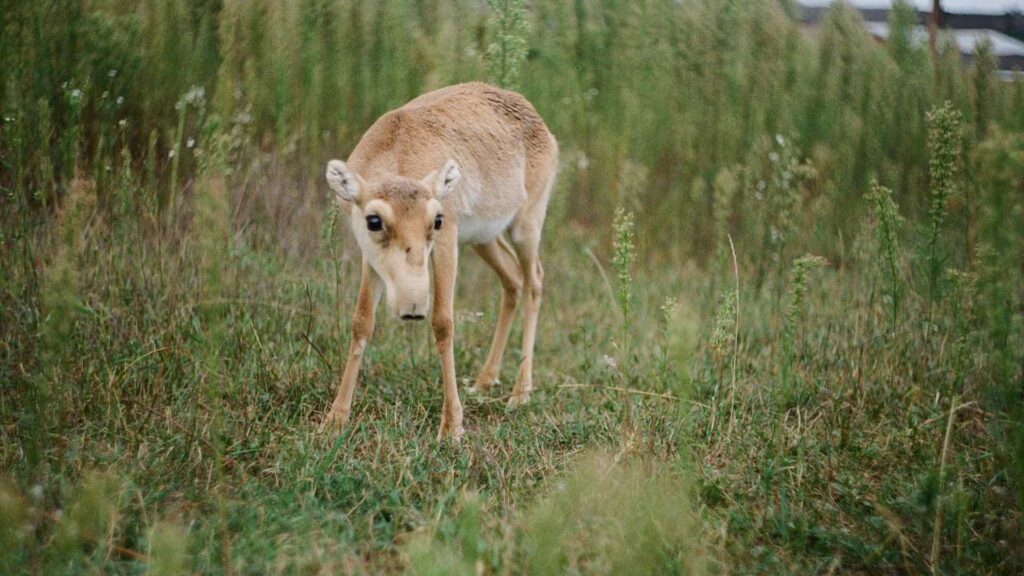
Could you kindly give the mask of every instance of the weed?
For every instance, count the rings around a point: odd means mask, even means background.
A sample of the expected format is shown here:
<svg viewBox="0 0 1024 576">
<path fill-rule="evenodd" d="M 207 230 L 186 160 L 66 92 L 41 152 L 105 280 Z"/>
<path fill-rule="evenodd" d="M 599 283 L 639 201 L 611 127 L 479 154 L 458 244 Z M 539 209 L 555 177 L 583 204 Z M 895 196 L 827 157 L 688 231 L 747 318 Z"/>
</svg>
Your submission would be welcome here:
<svg viewBox="0 0 1024 576">
<path fill-rule="evenodd" d="M 491 80 L 497 85 L 511 89 L 518 89 L 523 63 L 527 55 L 529 26 L 524 0 L 488 0 L 488 4 L 495 13 L 495 39 L 488 47 L 486 52 Z"/>
<path fill-rule="evenodd" d="M 932 109 L 928 114 L 929 130 L 928 142 L 930 155 L 929 166 L 930 181 L 929 234 L 927 249 L 928 291 L 929 299 L 934 302 L 939 296 L 939 284 L 945 261 L 940 244 L 941 232 L 947 216 L 948 202 L 961 188 L 960 177 L 962 156 L 961 114 L 947 101 L 943 106 Z"/>
<path fill-rule="evenodd" d="M 630 354 L 629 335 L 632 321 L 633 287 L 632 268 L 636 258 L 636 249 L 634 243 L 634 232 L 635 222 L 633 214 L 621 207 L 617 209 L 614 224 L 614 253 L 612 261 L 616 274 L 616 296 L 622 318 L 621 335 L 621 343 L 623 356 L 622 360 L 627 367 L 631 361 Z"/>
<path fill-rule="evenodd" d="M 804 301 L 809 288 L 809 275 L 812 270 L 825 266 L 827 262 L 823 257 L 812 255 L 806 255 L 796 259 L 793 263 L 788 285 L 788 300 L 786 305 L 783 328 L 781 337 L 782 341 L 783 357 L 781 365 L 781 388 L 784 397 L 789 398 L 792 390 L 791 373 L 796 354 L 796 341 L 802 315 L 804 311 Z"/>
<path fill-rule="evenodd" d="M 899 231 L 902 223 L 902 219 L 889 189 L 874 182 L 867 199 L 872 202 L 873 216 L 875 221 L 876 251 L 887 297 L 889 301 L 890 331 L 895 332 L 898 320 L 900 299 L 903 293 L 902 275 L 900 270 L 899 253 Z"/>
</svg>

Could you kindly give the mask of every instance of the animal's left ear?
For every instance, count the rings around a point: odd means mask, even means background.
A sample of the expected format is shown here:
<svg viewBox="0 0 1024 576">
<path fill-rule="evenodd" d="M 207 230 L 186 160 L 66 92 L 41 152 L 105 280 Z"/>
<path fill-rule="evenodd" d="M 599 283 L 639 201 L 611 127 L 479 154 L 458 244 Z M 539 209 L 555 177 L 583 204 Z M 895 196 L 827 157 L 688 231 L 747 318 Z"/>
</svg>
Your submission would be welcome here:
<svg viewBox="0 0 1024 576">
<path fill-rule="evenodd" d="M 461 173 L 458 164 L 452 159 L 448 159 L 443 167 L 438 171 L 433 172 L 424 179 L 424 183 L 433 190 L 436 199 L 440 200 L 449 194 L 461 177 Z"/>
</svg>

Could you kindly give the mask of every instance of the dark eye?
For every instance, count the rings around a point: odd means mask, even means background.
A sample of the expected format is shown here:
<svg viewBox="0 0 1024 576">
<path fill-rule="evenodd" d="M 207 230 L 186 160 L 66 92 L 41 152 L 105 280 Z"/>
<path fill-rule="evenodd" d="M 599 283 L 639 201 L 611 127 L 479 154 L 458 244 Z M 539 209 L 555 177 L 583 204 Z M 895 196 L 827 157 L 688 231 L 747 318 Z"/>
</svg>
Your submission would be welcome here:
<svg viewBox="0 0 1024 576">
<path fill-rule="evenodd" d="M 375 232 L 383 230 L 383 224 L 381 218 L 377 215 L 370 215 L 366 219 L 368 231 Z"/>
<path fill-rule="evenodd" d="M 434 230 L 440 230 L 443 224 L 443 215 L 439 214 L 435 216 L 434 225 Z"/>
</svg>

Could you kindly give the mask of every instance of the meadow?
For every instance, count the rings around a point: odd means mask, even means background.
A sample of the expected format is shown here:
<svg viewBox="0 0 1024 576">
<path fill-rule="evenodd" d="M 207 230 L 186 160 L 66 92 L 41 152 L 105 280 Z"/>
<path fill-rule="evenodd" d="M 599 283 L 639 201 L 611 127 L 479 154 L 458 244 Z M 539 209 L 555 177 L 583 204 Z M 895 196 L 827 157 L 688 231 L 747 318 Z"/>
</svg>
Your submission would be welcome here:
<svg viewBox="0 0 1024 576">
<path fill-rule="evenodd" d="M 726 0 L 376 0 L 11 0 L 0 14 L 0 574 L 564 574 L 873 573 L 1014 574 L 1024 570 L 1024 77 L 998 79 L 992 52 L 983 46 L 968 65 L 943 41 L 934 54 L 911 40 L 912 11 L 899 5 L 886 44 L 869 38 L 856 12 L 837 4 L 816 30 L 801 29 L 790 1 Z M 459 444 L 434 440 L 441 409 L 440 374 L 429 327 L 381 321 L 368 350 L 349 425 L 337 436 L 318 432 L 345 358 L 361 260 L 345 219 L 330 203 L 322 172 L 328 158 L 344 158 L 377 116 L 432 88 L 479 79 L 520 90 L 535 105 L 561 144 L 561 164 L 541 250 L 546 272 L 531 403 L 511 412 L 503 404 L 516 375 L 518 321 L 498 387 L 486 397 L 464 395 L 466 436 Z M 483 361 L 498 312 L 499 287 L 491 270 L 463 249 L 456 298 L 456 370 L 468 387 Z"/>
</svg>

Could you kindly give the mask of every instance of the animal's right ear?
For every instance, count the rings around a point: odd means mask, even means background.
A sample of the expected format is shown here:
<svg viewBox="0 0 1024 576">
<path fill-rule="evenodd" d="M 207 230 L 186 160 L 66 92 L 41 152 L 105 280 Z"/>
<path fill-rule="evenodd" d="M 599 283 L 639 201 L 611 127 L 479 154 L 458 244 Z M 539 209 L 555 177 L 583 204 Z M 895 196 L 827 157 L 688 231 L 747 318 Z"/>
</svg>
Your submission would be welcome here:
<svg viewBox="0 0 1024 576">
<path fill-rule="evenodd" d="M 361 186 L 361 180 L 358 175 L 351 171 L 343 161 L 334 159 L 328 162 L 326 173 L 326 178 L 330 187 L 334 192 L 338 200 L 353 203 L 357 202 Z"/>
</svg>

